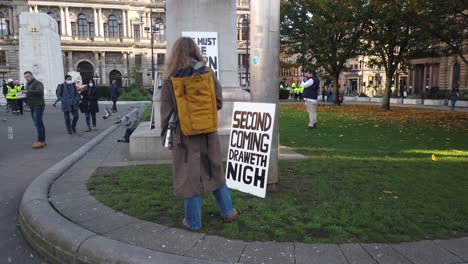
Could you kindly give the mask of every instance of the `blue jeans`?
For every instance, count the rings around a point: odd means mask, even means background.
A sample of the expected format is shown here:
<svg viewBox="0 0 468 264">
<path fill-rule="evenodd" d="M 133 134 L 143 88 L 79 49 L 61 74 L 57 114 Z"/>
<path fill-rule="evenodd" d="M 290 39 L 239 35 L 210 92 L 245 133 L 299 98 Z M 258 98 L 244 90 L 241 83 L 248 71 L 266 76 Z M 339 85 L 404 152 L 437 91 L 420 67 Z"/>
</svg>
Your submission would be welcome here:
<svg viewBox="0 0 468 264">
<path fill-rule="evenodd" d="M 31 114 L 34 125 L 36 128 L 38 136 L 38 142 L 45 142 L 46 139 L 45 134 L 45 127 L 43 123 L 43 115 L 45 107 L 46 106 L 34 106 L 29 108 L 31 109 Z"/>
<path fill-rule="evenodd" d="M 202 226 L 201 207 L 202 199 L 201 195 L 197 195 L 190 198 L 184 198 L 185 215 L 186 223 L 190 229 L 199 230 Z M 221 212 L 221 216 L 224 217 L 230 216 L 233 212 L 232 203 L 230 194 L 229 190 L 226 185 L 225 185 L 213 192 Z"/>
<path fill-rule="evenodd" d="M 85 115 L 86 123 L 88 127 L 88 129 L 91 129 L 91 118 L 92 120 L 93 127 L 96 127 L 96 112 L 85 112 Z"/>
</svg>

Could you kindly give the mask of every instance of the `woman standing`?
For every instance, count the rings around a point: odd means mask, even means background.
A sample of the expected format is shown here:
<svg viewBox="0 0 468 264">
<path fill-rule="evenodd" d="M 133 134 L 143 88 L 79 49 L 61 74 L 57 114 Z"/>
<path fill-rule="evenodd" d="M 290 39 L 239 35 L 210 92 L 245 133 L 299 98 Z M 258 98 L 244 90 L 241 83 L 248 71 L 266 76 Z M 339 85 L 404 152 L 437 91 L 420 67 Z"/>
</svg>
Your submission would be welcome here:
<svg viewBox="0 0 468 264">
<path fill-rule="evenodd" d="M 213 192 L 218 204 L 224 222 L 230 222 L 236 219 L 239 214 L 237 210 L 232 208 L 231 196 L 225 182 L 220 144 L 217 132 L 205 133 L 186 137 L 181 131 L 180 124 L 177 120 L 177 108 L 173 85 L 171 78 L 176 77 L 181 78 L 208 73 L 212 70 L 207 67 L 198 47 L 191 38 L 183 37 L 176 41 L 166 62 L 166 69 L 161 92 L 161 123 L 163 139 L 163 144 L 167 135 L 172 134 L 173 178 L 175 195 L 184 198 L 185 217 L 182 221 L 182 227 L 191 230 L 198 230 L 202 227 L 201 210 L 201 194 L 205 192 Z M 222 106 L 222 88 L 214 76 L 216 103 L 218 111 Z M 168 131 L 170 119 L 172 128 Z"/>
<path fill-rule="evenodd" d="M 90 80 L 87 86 L 83 86 L 81 91 L 82 101 L 80 105 L 81 111 L 85 114 L 86 120 L 86 122 L 88 129 L 85 131 L 88 132 L 92 131 L 91 126 L 91 120 L 92 118 L 92 123 L 94 128 L 96 128 L 96 113 L 100 112 L 99 111 L 98 100 L 97 88 L 98 89 L 95 85 L 94 80 Z"/>
</svg>

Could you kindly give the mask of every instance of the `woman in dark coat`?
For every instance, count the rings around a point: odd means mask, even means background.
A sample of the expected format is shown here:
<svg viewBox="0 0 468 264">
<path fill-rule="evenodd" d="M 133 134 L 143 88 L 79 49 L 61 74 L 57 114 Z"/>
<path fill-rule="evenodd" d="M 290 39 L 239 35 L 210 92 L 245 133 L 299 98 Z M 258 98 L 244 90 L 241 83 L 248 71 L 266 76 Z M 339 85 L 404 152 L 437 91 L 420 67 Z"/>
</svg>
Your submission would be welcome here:
<svg viewBox="0 0 468 264">
<path fill-rule="evenodd" d="M 177 122 L 173 132 L 172 154 L 173 158 L 173 179 L 175 195 L 184 198 L 185 217 L 182 222 L 182 226 L 190 230 L 198 230 L 202 227 L 201 210 L 201 194 L 205 192 L 213 192 L 225 222 L 230 222 L 237 218 L 239 212 L 233 208 L 230 194 L 225 182 L 220 144 L 217 132 L 208 133 L 191 136 L 186 136 L 181 133 L 180 124 Z M 161 92 L 161 117 L 162 139 L 163 143 L 168 130 L 171 115 L 176 109 L 173 87 L 170 77 L 187 77 L 197 73 L 203 74 L 212 70 L 207 67 L 198 47 L 191 38 L 183 37 L 176 41 L 166 62 L 166 70 Z M 222 109 L 222 89 L 218 81 L 214 78 L 217 109 Z"/>
<path fill-rule="evenodd" d="M 91 120 L 89 119 L 92 119 L 92 123 L 94 128 L 96 128 L 96 115 L 99 111 L 98 100 L 98 92 L 97 94 L 98 89 L 94 82 L 94 80 L 90 80 L 88 84 L 88 85 L 83 87 L 81 92 L 82 100 L 80 106 L 82 113 L 84 113 L 86 117 L 86 122 L 88 129 L 85 131 L 88 132 L 92 131 L 91 126 Z"/>
</svg>

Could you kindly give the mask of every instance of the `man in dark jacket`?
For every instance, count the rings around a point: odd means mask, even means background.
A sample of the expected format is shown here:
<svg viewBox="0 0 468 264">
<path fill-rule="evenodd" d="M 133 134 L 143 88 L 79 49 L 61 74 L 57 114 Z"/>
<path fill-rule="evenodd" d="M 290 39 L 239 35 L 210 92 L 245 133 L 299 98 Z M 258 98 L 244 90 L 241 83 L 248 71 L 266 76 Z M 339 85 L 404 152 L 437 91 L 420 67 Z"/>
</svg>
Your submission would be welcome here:
<svg viewBox="0 0 468 264">
<path fill-rule="evenodd" d="M 78 111 L 79 107 L 79 102 L 80 96 L 78 92 L 75 84 L 74 84 L 70 75 L 66 75 L 64 83 L 58 85 L 56 92 L 57 98 L 61 101 L 62 109 L 64 115 L 66 127 L 68 134 L 76 133 L 76 127 L 79 117 Z M 70 113 L 72 114 L 73 118 L 72 124 L 70 121 Z"/>
<path fill-rule="evenodd" d="M 312 129 L 317 127 L 316 123 L 317 123 L 316 107 L 319 87 L 320 83 L 319 79 L 316 76 L 316 71 L 312 69 L 307 72 L 307 80 L 303 77 L 302 85 L 304 88 L 303 97 L 305 102 L 306 108 L 309 114 L 309 121 L 308 128 Z"/>
<path fill-rule="evenodd" d="M 119 92 L 119 88 L 117 84 L 116 80 L 113 80 L 110 89 L 111 97 L 112 103 L 113 101 L 112 112 L 115 113 L 117 112 L 116 103 L 120 94 Z"/>
<path fill-rule="evenodd" d="M 26 94 L 26 102 L 29 106 L 31 111 L 31 115 L 38 134 L 38 140 L 31 146 L 35 149 L 39 149 L 46 146 L 45 138 L 46 140 L 45 131 L 45 127 L 43 123 L 43 115 L 45 107 L 44 94 L 44 87 L 42 83 L 34 78 L 33 74 L 29 71 L 24 72 L 24 77 L 27 83 L 26 89 L 21 91 L 22 93 Z"/>
</svg>

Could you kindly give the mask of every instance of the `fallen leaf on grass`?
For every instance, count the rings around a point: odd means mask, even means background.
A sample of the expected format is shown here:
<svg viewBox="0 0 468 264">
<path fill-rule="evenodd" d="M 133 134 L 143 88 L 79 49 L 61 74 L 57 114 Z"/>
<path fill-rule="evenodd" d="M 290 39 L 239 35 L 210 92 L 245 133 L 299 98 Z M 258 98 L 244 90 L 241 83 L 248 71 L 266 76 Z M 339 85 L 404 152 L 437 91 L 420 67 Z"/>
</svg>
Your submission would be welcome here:
<svg viewBox="0 0 468 264">
<path fill-rule="evenodd" d="M 436 161 L 437 159 L 435 154 L 431 154 L 433 155 L 431 157 L 432 161 Z"/>
<path fill-rule="evenodd" d="M 374 127 L 377 128 L 380 126 L 377 124 L 375 124 Z"/>
<path fill-rule="evenodd" d="M 400 197 L 396 196 L 393 196 L 394 199 L 398 199 Z"/>
<path fill-rule="evenodd" d="M 392 194 L 392 191 L 384 190 L 383 193 L 388 194 Z"/>
<path fill-rule="evenodd" d="M 345 135 L 341 134 L 340 133 L 339 137 L 343 137 Z"/>
</svg>

